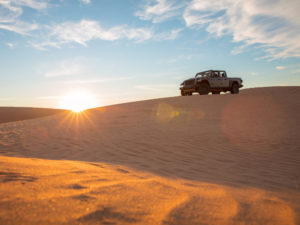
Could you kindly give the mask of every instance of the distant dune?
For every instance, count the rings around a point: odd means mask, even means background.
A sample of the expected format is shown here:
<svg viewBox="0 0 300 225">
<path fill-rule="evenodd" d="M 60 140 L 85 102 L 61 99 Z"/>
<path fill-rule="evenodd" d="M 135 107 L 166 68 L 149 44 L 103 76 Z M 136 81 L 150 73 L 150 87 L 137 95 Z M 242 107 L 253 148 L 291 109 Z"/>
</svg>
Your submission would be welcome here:
<svg viewBox="0 0 300 225">
<path fill-rule="evenodd" d="M 182 96 L 121 104 L 88 110 L 80 114 L 65 112 L 42 118 L 0 124 L 0 216 L 0 224 L 246 224 L 300 224 L 300 118 L 300 87 L 268 87 L 242 90 L 239 95 Z"/>
<path fill-rule="evenodd" d="M 0 107 L 0 123 L 23 120 L 35 118 L 47 116 L 59 113 L 66 111 L 64 110 L 57 109 L 39 108 L 19 107 Z"/>
</svg>

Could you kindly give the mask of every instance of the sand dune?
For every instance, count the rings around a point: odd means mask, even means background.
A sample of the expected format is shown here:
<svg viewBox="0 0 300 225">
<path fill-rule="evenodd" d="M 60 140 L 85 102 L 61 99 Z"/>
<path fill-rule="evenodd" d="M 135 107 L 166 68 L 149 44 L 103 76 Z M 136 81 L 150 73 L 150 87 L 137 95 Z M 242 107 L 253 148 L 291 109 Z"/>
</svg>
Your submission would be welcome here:
<svg viewBox="0 0 300 225">
<path fill-rule="evenodd" d="M 0 224 L 161 224 L 299 224 L 300 206 L 300 162 L 299 114 L 300 108 L 300 87 L 272 87 L 242 90 L 239 95 L 233 95 L 176 97 L 129 103 L 93 109 L 81 114 L 76 114 L 67 112 L 47 117 L 24 121 L 6 123 L 0 124 L 0 177 L 1 181 L 0 186 Z"/>
<path fill-rule="evenodd" d="M 24 120 L 41 117 L 47 116 L 63 112 L 65 112 L 65 110 L 56 109 L 40 108 L 19 107 L 18 107 L 0 107 L 0 123 L 4 123 L 7 122 Z"/>
</svg>

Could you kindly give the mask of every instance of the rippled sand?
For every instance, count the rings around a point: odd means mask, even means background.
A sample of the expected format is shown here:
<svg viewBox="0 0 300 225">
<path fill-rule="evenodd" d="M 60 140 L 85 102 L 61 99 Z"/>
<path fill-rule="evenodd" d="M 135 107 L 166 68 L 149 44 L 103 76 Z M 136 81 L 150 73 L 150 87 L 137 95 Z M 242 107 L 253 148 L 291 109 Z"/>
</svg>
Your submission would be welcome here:
<svg viewBox="0 0 300 225">
<path fill-rule="evenodd" d="M 300 206 L 300 137 L 299 133 L 300 127 L 300 87 L 273 87 L 242 90 L 239 95 L 233 95 L 176 97 L 129 103 L 93 109 L 80 114 L 66 112 L 42 118 L 0 124 L 0 224 L 299 224 Z"/>
</svg>

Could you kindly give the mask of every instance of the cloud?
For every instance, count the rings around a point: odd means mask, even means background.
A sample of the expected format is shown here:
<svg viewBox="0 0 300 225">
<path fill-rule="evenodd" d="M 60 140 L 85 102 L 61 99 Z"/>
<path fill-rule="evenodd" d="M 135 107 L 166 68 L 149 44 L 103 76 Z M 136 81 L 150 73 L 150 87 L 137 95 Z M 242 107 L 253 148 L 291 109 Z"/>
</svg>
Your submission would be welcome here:
<svg viewBox="0 0 300 225">
<path fill-rule="evenodd" d="M 300 71 L 300 64 L 289 64 L 291 65 L 283 66 L 276 66 L 275 69 L 278 70 L 286 70 L 291 71 L 292 74 L 299 73 Z"/>
<path fill-rule="evenodd" d="M 39 27 L 37 23 L 30 23 L 22 21 L 18 18 L 23 14 L 23 7 L 27 7 L 38 11 L 43 10 L 49 7 L 48 3 L 44 1 L 34 0 L 0 0 L 0 29 L 2 29 L 17 33 L 24 35 L 28 35 L 29 32 L 35 30 Z"/>
<path fill-rule="evenodd" d="M 178 28 L 180 29 L 175 29 L 168 31 L 160 33 L 159 33 L 154 36 L 155 40 L 160 41 L 171 40 L 175 40 L 179 35 L 179 33 L 184 29 L 182 28 Z"/>
<path fill-rule="evenodd" d="M 139 42 L 147 40 L 153 37 L 153 33 L 151 29 L 143 28 L 130 28 L 125 25 L 121 26 L 117 26 L 110 28 L 106 29 L 102 27 L 98 21 L 90 20 L 86 20 L 84 19 L 78 22 L 65 22 L 58 24 L 51 25 L 46 27 L 46 31 L 45 36 L 43 41 L 39 42 L 31 42 L 32 46 L 42 50 L 49 46 L 60 48 L 59 47 L 64 44 L 77 43 L 84 46 L 87 46 L 87 42 L 93 40 L 100 40 L 113 41 L 121 39 L 125 39 L 132 40 Z"/>
<path fill-rule="evenodd" d="M 42 0 L 4 0 L 6 1 L 1 1 L 3 2 L 10 3 L 12 5 L 19 6 L 23 6 L 31 8 L 37 10 L 41 10 L 47 8 L 49 5 L 46 1 Z"/>
<path fill-rule="evenodd" d="M 22 7 L 18 6 L 15 6 L 11 1 L 7 1 L 1 0 L 0 3 L 0 23 L 11 23 L 15 22 L 15 21 L 23 12 Z"/>
<path fill-rule="evenodd" d="M 81 3 L 86 4 L 90 4 L 91 2 L 91 0 L 79 0 L 80 2 Z"/>
<path fill-rule="evenodd" d="M 126 25 L 120 25 L 107 28 L 101 25 L 99 21 L 93 20 L 83 19 L 79 21 L 67 21 L 60 23 L 54 23 L 47 25 L 34 22 L 30 22 L 19 20 L 25 8 L 30 8 L 39 11 L 49 8 L 50 6 L 47 2 L 39 0 L 0 0 L 0 28 L 9 31 L 28 36 L 28 43 L 33 47 L 40 50 L 46 50 L 50 47 L 61 48 L 63 45 L 76 43 L 81 45 L 86 46 L 89 41 L 94 40 L 115 41 L 125 39 L 134 41 L 138 43 L 151 39 L 158 41 L 165 40 L 172 40 L 176 38 L 182 29 L 175 29 L 160 33 L 154 33 L 153 28 L 133 28 Z M 89 4 L 91 0 L 81 0 L 80 3 Z"/>
<path fill-rule="evenodd" d="M 58 24 L 54 24 L 45 27 L 43 36 L 41 40 L 29 41 L 30 45 L 40 50 L 45 50 L 49 47 L 54 47 L 59 48 L 64 45 L 68 44 L 72 44 L 76 43 L 84 46 L 88 46 L 88 42 L 94 40 L 114 41 L 123 39 L 130 40 L 137 42 L 137 43 L 152 39 L 158 41 L 172 40 L 176 39 L 183 28 L 175 29 L 159 33 L 155 33 L 152 28 L 131 28 L 126 25 L 115 26 L 110 28 L 104 28 L 98 21 L 92 20 L 88 20 L 84 19 L 78 22 L 71 21 Z"/>
<path fill-rule="evenodd" d="M 285 69 L 285 66 L 276 66 L 275 68 L 278 70 L 282 70 Z"/>
<path fill-rule="evenodd" d="M 178 1 L 172 0 L 147 0 L 145 5 L 143 6 L 142 10 L 137 11 L 134 15 L 138 17 L 142 20 L 150 20 L 154 23 L 158 23 L 175 16 L 180 14 L 179 9 L 180 9 L 185 5 L 181 2 L 179 5 Z"/>
<path fill-rule="evenodd" d="M 15 44 L 8 42 L 6 43 L 5 43 L 10 49 L 14 49 L 15 48 Z"/>
<path fill-rule="evenodd" d="M 17 33 L 24 35 L 28 35 L 30 31 L 32 31 L 38 29 L 39 25 L 35 23 L 33 24 L 20 21 L 16 21 L 12 23 L 3 24 L 5 23 L 0 23 L 0 29 L 2 29 Z"/>
<path fill-rule="evenodd" d="M 205 28 L 207 32 L 216 37 L 220 37 L 226 35 L 231 35 L 233 42 L 242 43 L 242 46 L 232 52 L 236 54 L 243 52 L 245 48 L 254 45 L 263 48 L 266 54 L 263 58 L 270 59 L 270 60 L 279 58 L 296 57 L 300 57 L 300 23 L 299 4 L 298 0 L 280 0 L 276 1 L 266 0 L 252 0 L 248 1 L 238 0 L 221 0 L 217 1 L 205 0 L 193 0 L 189 6 L 185 8 L 183 17 L 187 26 L 193 28 Z"/>
</svg>

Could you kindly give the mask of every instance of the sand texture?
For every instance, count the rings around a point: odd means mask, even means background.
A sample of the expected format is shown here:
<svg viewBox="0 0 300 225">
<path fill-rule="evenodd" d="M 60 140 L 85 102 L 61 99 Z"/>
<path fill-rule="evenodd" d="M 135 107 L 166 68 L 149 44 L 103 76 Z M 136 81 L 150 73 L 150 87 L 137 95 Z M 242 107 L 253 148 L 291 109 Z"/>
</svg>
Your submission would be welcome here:
<svg viewBox="0 0 300 225">
<path fill-rule="evenodd" d="M 0 124 L 0 224 L 192 224 L 300 224 L 300 100 L 300 87 L 270 87 L 264 88 L 245 89 L 238 95 L 220 95 L 175 97 L 136 102 L 92 109 L 80 114 L 65 112 L 41 118 Z"/>
</svg>

